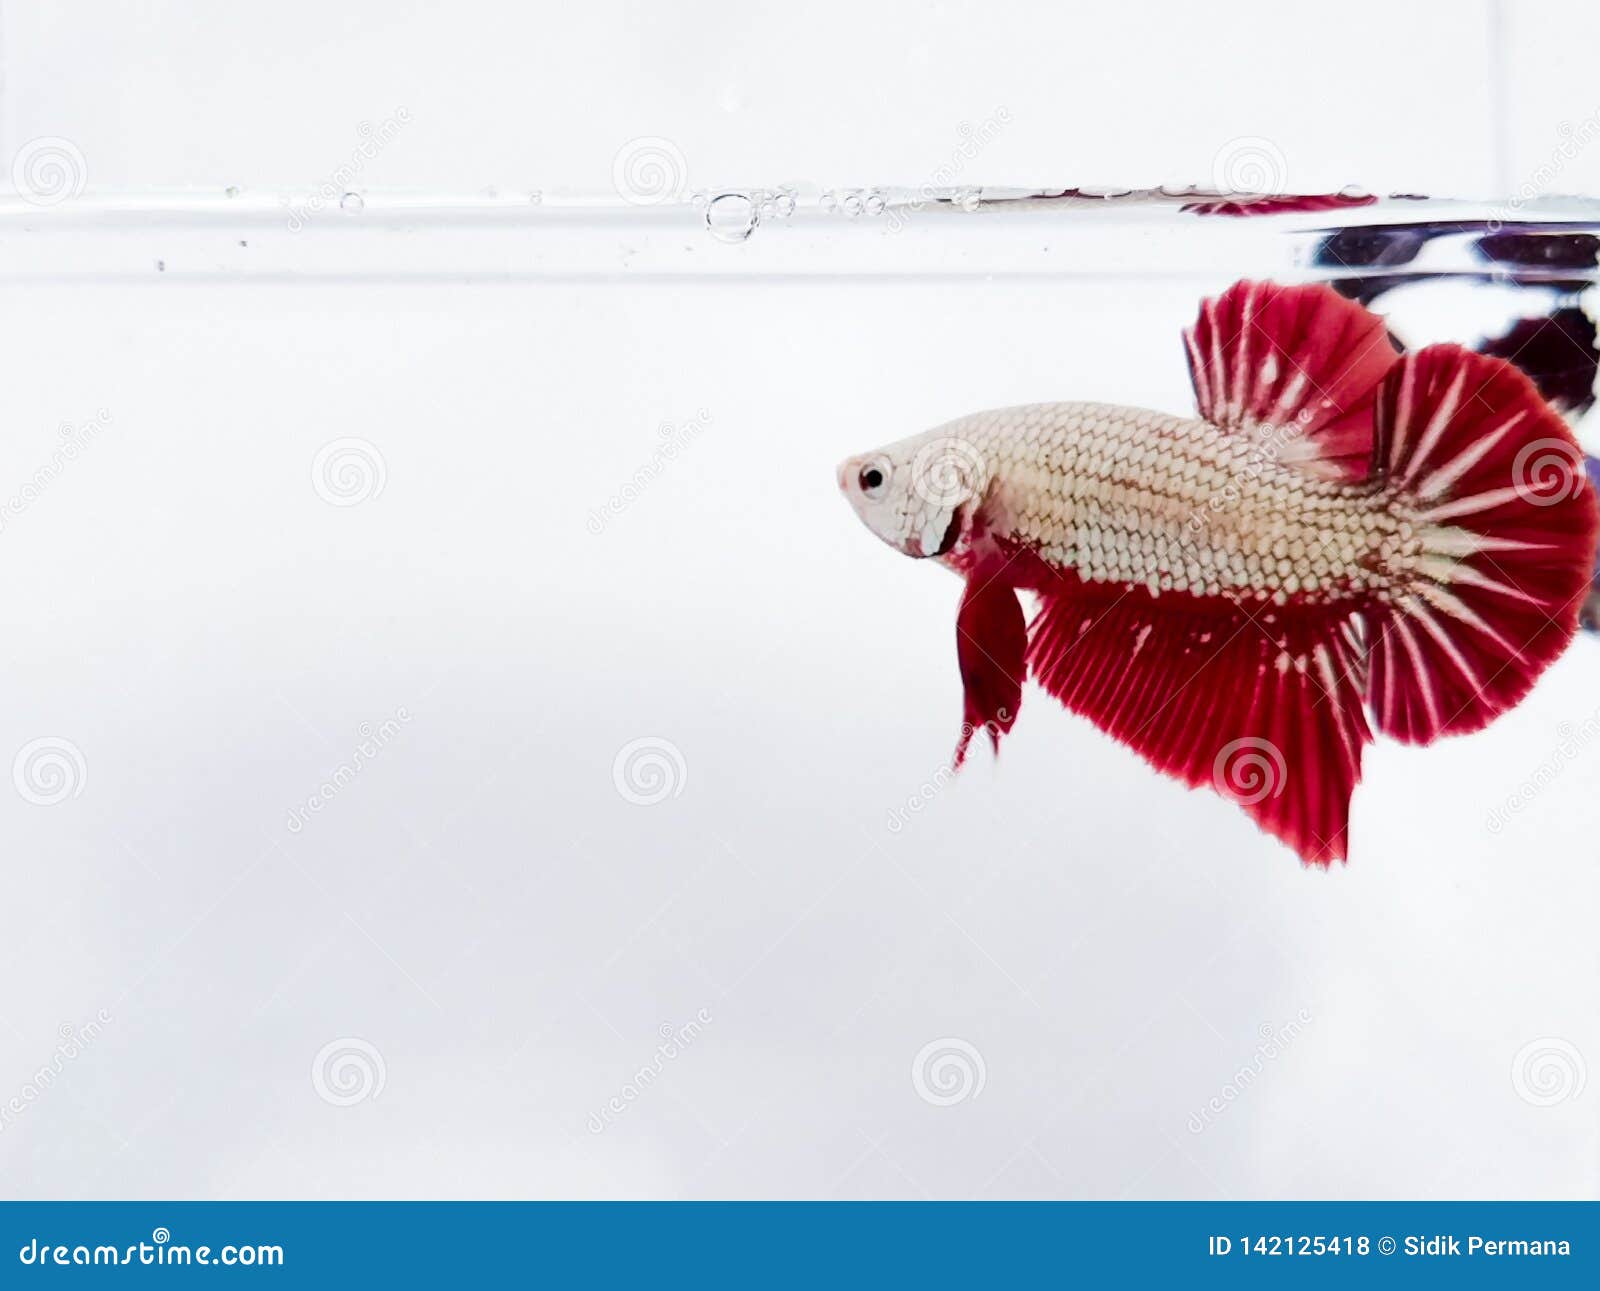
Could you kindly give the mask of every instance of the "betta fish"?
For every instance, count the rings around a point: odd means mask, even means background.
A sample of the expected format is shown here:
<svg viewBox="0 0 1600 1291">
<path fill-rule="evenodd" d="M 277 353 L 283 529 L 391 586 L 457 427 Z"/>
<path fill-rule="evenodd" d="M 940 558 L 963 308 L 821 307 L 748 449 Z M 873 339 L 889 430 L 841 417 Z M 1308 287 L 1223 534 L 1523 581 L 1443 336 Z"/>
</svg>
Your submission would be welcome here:
<svg viewBox="0 0 1600 1291">
<path fill-rule="evenodd" d="M 938 561 L 965 580 L 955 627 L 965 715 L 954 764 L 961 765 L 974 730 L 986 730 L 996 750 L 1017 719 L 1025 678 L 1181 783 L 1216 788 L 1311 865 L 1347 858 L 1349 803 L 1374 732 L 1411 745 L 1478 730 L 1517 704 L 1573 637 L 1590 580 L 1600 519 L 1574 436 L 1525 375 L 1505 361 L 1446 343 L 1399 355 L 1379 317 L 1326 287 L 1240 282 L 1204 304 L 1184 338 L 1199 415 L 1183 416 L 1099 403 L 1044 403 L 976 413 L 840 464 L 838 484 L 867 528 L 905 555 Z M 1038 601 L 1030 622 L 1018 593 Z"/>
</svg>

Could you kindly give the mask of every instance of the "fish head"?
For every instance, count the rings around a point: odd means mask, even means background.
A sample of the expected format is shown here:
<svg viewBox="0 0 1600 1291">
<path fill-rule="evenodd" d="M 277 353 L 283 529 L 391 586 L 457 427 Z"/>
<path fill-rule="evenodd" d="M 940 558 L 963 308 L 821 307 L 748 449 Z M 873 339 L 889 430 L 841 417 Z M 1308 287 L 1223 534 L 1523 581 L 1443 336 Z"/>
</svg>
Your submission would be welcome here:
<svg viewBox="0 0 1600 1291">
<path fill-rule="evenodd" d="M 892 548 L 912 557 L 946 556 L 970 529 L 975 511 L 992 484 L 992 472 L 966 419 L 843 461 L 836 470 L 840 490 L 867 528 Z"/>
</svg>

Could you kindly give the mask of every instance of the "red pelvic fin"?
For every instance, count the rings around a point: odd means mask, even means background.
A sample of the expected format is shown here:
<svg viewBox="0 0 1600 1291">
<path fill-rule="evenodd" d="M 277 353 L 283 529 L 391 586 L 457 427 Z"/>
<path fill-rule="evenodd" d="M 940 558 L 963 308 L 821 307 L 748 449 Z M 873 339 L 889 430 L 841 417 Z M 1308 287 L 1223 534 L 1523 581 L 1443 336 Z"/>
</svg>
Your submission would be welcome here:
<svg viewBox="0 0 1600 1291">
<path fill-rule="evenodd" d="M 1074 597 L 1049 598 L 1032 626 L 1028 665 L 1036 680 L 1062 703 L 1138 753 L 1156 768 L 1190 786 L 1206 785 L 1237 802 L 1262 828 L 1287 844 L 1307 863 L 1325 865 L 1346 856 L 1349 799 L 1359 777 L 1362 749 L 1372 739 L 1361 704 L 1364 681 L 1360 651 L 1351 626 L 1335 617 L 1268 609 L 1252 619 L 1240 606 L 1197 601 L 1179 609 L 1180 597 L 1163 596 L 1159 609 L 1148 597 L 1133 596 L 1094 606 Z"/>
<path fill-rule="evenodd" d="M 1268 282 L 1239 281 L 1218 297 L 1205 300 L 1195 323 L 1185 334 L 1191 375 L 1201 416 L 1220 428 L 1259 434 L 1276 433 L 1276 460 L 1301 463 L 1306 471 L 1326 478 L 1361 479 L 1371 459 L 1373 402 L 1378 385 L 1395 360 L 1395 350 L 1380 318 L 1325 286 L 1281 286 Z"/>
<path fill-rule="evenodd" d="M 1528 378 L 1507 362 L 1439 344 L 1404 357 L 1384 381 L 1378 402 L 1373 476 L 1390 490 L 1394 512 L 1413 529 L 1415 575 L 1374 612 L 1369 703 L 1379 730 L 1405 742 L 1426 743 L 1442 735 L 1476 730 L 1518 702 L 1572 637 L 1590 581 L 1597 531 L 1596 502 L 1585 475 L 1583 456 L 1562 418 L 1549 408 Z"/>
<path fill-rule="evenodd" d="M 987 730 L 997 753 L 1001 736 L 1010 731 L 1020 708 L 1027 642 L 1024 616 L 1015 590 L 1007 583 L 980 568 L 969 573 L 957 619 L 958 660 L 964 689 L 964 714 L 962 730 L 954 758 L 956 768 L 963 763 L 972 735 L 979 729 Z"/>
</svg>

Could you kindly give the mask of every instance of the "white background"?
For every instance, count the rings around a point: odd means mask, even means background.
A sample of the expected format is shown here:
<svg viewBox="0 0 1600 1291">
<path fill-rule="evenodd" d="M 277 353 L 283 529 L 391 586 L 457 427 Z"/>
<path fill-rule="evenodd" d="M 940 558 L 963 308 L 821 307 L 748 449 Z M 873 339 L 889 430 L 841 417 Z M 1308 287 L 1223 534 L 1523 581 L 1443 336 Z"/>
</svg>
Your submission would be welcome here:
<svg viewBox="0 0 1600 1291">
<path fill-rule="evenodd" d="M 37 738 L 68 740 L 84 759 L 74 795 L 48 806 L 0 793 L 7 876 L 0 916 L 0 1105 L 35 1082 L 66 1024 L 113 1020 L 0 1130 L 0 1186 L 8 1196 L 1588 1196 L 1600 1193 L 1600 1074 L 1578 1088 L 1573 1062 L 1600 1063 L 1596 741 L 1570 738 L 1600 711 L 1600 658 L 1581 640 L 1522 708 L 1482 735 L 1424 751 L 1374 745 L 1355 804 L 1351 866 L 1312 874 L 1217 798 L 1182 791 L 1034 694 L 999 766 L 943 775 L 960 708 L 951 640 L 956 583 L 879 547 L 834 494 L 836 459 L 979 406 L 1078 396 L 1187 409 L 1177 332 L 1212 282 L 1064 283 L 332 280 L 141 279 L 11 286 L 1 318 L 0 495 L 12 496 L 100 408 L 109 427 L 0 530 L 3 760 Z M 1368 187 L 1479 196 L 1515 190 L 1599 104 L 1591 75 L 1600 15 L 1575 5 L 1115 6 L 693 7 L 310 4 L 5 5 L 0 141 L 8 157 L 40 135 L 71 139 L 86 160 L 89 190 L 314 186 L 351 153 L 358 125 L 407 109 L 413 119 L 362 176 L 374 188 L 611 190 L 612 157 L 637 135 L 672 139 L 699 184 L 926 182 L 971 123 L 1010 113 L 971 179 L 1065 183 L 1204 182 L 1230 139 L 1270 138 L 1295 188 Z M 319 449 L 355 435 L 382 456 L 382 493 L 334 507 L 312 485 Z M 635 738 L 667 739 L 683 757 L 672 798 L 644 807 L 617 793 L 612 759 Z M 945 1037 L 982 1054 L 983 1090 L 948 1108 L 918 1096 L 913 1059 Z M 285 821 L 375 727 L 404 708 L 411 720 L 301 832 Z M 376 1053 L 354 1106 L 321 1097 L 312 1064 L 325 1045 L 352 1037 Z M 703 410 L 705 429 L 597 536 L 586 519 Z M 713 1020 L 600 1134 L 589 1120 L 701 1010 Z M 1565 1097 L 1541 1107 L 1514 1062 L 1529 1044 L 1557 1042 Z M 1498 833 L 1487 816 L 1553 762 L 1551 782 Z M 1600 188 L 1600 148 L 1565 162 L 1555 189 Z M 32 244 L 12 221 L 0 239 L 0 272 L 25 276 Z M 1257 1060 L 1261 1036 L 1307 1016 L 1278 1056 Z"/>
</svg>

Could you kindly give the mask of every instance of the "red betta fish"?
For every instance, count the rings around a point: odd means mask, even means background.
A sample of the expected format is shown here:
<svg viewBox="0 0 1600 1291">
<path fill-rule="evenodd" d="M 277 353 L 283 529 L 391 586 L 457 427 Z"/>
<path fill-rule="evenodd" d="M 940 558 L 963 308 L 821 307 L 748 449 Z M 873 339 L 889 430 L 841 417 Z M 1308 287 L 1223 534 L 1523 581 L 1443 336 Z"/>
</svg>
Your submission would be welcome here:
<svg viewBox="0 0 1600 1291">
<path fill-rule="evenodd" d="M 1477 730 L 1517 704 L 1575 633 L 1595 554 L 1598 512 L 1574 437 L 1525 376 L 1507 363 L 1446 343 L 1398 356 L 1379 317 L 1325 287 L 1242 282 L 1204 304 L 1185 336 L 1198 418 L 1100 404 L 1050 403 L 977 413 L 841 464 L 838 482 L 866 526 L 905 555 L 937 559 L 966 580 L 957 620 L 958 661 L 966 698 L 958 766 L 974 728 L 986 728 L 997 749 L 1019 713 L 1024 675 L 1168 775 L 1225 793 L 1309 864 L 1346 858 L 1349 803 L 1373 729 L 1410 744 Z M 1026 624 L 1018 591 L 1036 594 L 1040 608 Z"/>
</svg>

